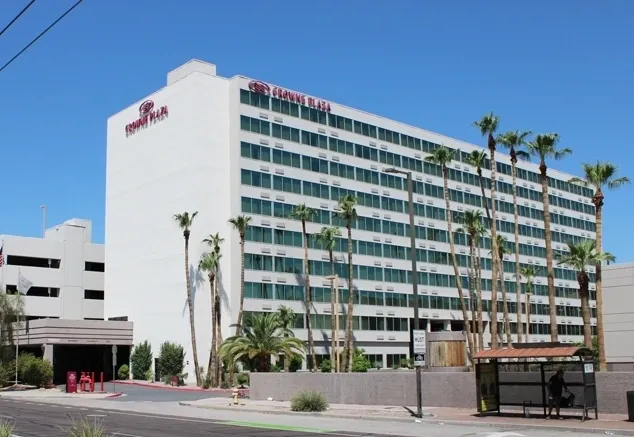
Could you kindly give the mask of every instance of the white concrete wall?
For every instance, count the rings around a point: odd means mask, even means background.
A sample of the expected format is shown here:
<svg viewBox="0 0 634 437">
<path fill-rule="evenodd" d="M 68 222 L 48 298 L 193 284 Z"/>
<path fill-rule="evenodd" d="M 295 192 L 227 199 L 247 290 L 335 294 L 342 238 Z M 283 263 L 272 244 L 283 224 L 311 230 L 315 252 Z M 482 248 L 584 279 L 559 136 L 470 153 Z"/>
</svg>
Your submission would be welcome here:
<svg viewBox="0 0 634 437">
<path fill-rule="evenodd" d="M 139 102 L 108 119 L 107 183 L 106 196 L 106 258 L 107 264 L 106 285 L 110 295 L 105 304 L 107 317 L 128 316 L 135 324 L 135 343 L 149 339 L 157 356 L 161 342 L 176 341 L 185 347 L 187 364 L 186 370 L 193 379 L 194 370 L 186 295 L 183 234 L 174 220 L 174 214 L 199 211 L 191 230 L 189 257 L 198 346 L 199 365 L 207 367 L 211 334 L 210 313 L 210 292 L 207 276 L 196 271 L 201 254 L 210 249 L 201 242 L 207 235 L 218 232 L 228 240 L 223 244 L 222 272 L 230 272 L 233 245 L 229 239 L 231 232 L 227 221 L 230 217 L 230 111 L 226 110 L 229 103 L 230 83 L 226 80 L 196 70 L 190 64 L 188 73 L 151 96 L 157 106 L 169 105 L 169 117 L 126 138 L 125 126 L 138 117 Z M 223 275 L 223 289 L 232 290 L 232 275 L 228 273 Z M 230 303 L 225 297 L 223 304 L 228 312 Z"/>
<path fill-rule="evenodd" d="M 634 263 L 627 264 L 613 264 L 602 268 L 604 311 L 604 326 L 606 359 L 609 364 L 618 363 L 628 363 L 634 366 Z"/>
<path fill-rule="evenodd" d="M 16 285 L 19 273 L 32 282 L 34 287 L 59 288 L 59 297 L 24 296 L 26 314 L 35 317 L 51 317 L 67 319 L 100 319 L 104 317 L 104 300 L 84 299 L 84 290 L 104 290 L 104 272 L 85 271 L 85 262 L 104 263 L 104 246 L 91 243 L 91 222 L 86 220 L 72 219 L 46 230 L 45 238 L 35 238 L 6 235 L 0 237 L 4 244 L 5 265 L 0 269 L 1 281 L 3 288 L 7 285 Z M 61 260 L 60 268 L 46 268 L 12 265 L 6 264 L 10 255 L 39 258 Z"/>
</svg>

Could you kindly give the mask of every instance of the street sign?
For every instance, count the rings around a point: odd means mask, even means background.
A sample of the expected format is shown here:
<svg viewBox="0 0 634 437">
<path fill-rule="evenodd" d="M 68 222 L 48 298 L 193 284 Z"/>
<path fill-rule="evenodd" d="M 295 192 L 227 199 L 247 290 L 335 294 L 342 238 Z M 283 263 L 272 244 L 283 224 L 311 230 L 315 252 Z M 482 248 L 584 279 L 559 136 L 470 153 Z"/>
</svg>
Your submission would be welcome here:
<svg viewBox="0 0 634 437">
<path fill-rule="evenodd" d="M 117 355 L 117 351 L 118 349 L 116 345 L 113 345 L 111 349 L 112 350 L 112 354 L 116 356 Z"/>
<path fill-rule="evenodd" d="M 115 345 L 113 345 L 111 349 L 112 351 L 112 363 L 113 367 L 117 365 L 117 346 Z"/>
<path fill-rule="evenodd" d="M 413 343 L 414 363 L 415 367 L 421 367 L 425 365 L 426 341 L 426 330 L 413 330 L 412 335 L 413 339 Z"/>
</svg>

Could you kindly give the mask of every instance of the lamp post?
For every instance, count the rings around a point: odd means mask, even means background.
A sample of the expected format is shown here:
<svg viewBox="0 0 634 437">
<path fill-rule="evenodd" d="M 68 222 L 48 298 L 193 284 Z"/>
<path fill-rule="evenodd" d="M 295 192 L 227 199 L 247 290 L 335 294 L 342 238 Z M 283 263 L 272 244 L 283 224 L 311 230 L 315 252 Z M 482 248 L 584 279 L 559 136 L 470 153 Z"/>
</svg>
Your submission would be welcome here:
<svg viewBox="0 0 634 437">
<path fill-rule="evenodd" d="M 410 235 L 410 249 L 412 277 L 412 287 L 414 302 L 414 321 L 415 329 L 420 329 L 419 320 L 419 308 L 417 270 L 416 265 L 415 225 L 413 199 L 413 189 L 412 172 L 402 170 L 395 168 L 387 168 L 382 171 L 386 173 L 405 175 L 407 179 L 407 185 L 409 209 Z M 417 408 L 417 417 L 422 418 L 422 382 L 421 367 L 416 365 L 416 386 Z"/>
<path fill-rule="evenodd" d="M 333 335 L 332 343 L 332 347 L 334 351 L 334 363 L 332 363 L 333 367 L 334 373 L 339 373 L 339 278 L 336 274 L 325 277 L 330 281 L 331 287 L 331 294 L 334 290 L 335 305 L 334 306 L 335 310 L 333 315 L 335 324 L 335 331 Z"/>
</svg>

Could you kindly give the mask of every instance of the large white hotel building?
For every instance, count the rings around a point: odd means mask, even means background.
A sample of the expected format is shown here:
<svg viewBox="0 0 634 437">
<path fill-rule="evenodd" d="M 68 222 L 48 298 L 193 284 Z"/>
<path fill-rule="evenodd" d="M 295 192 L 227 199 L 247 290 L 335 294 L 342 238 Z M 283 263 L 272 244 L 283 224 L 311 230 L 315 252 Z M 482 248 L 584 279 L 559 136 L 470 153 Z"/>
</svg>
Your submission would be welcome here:
<svg viewBox="0 0 634 437">
<path fill-rule="evenodd" d="M 458 150 L 461 160 L 477 146 L 268 83 L 241 76 L 226 78 L 216 75 L 216 65 L 193 60 L 168 73 L 166 86 L 109 118 L 107 132 L 106 261 L 106 315 L 127 316 L 135 323 L 135 342 L 150 340 L 157 351 L 161 341 L 177 341 L 186 347 L 189 375 L 194 375 L 186 304 L 183 236 L 173 218 L 175 213 L 198 211 L 191 233 L 189 264 L 194 291 L 197 338 L 201 365 L 207 365 L 210 335 L 210 291 L 205 274 L 197 272 L 198 259 L 210 249 L 201 242 L 209 234 L 218 232 L 224 237 L 222 265 L 223 337 L 233 332 L 229 325 L 237 319 L 240 282 L 239 236 L 226 221 L 243 213 L 252 217 L 245 249 L 245 311 L 275 311 L 282 303 L 297 311 L 296 336 L 307 338 L 301 280 L 303 254 L 300 222 L 288 217 L 295 205 L 305 203 L 318 211 L 313 222 L 308 224 L 308 233 L 317 233 L 324 226 L 343 226 L 336 254 L 338 275 L 346 277 L 347 244 L 343 224 L 333 217 L 338 198 L 347 193 L 357 195 L 359 219 L 353 230 L 355 287 L 358 291 L 354 316 L 356 345 L 387 368 L 409 355 L 409 333 L 413 318 L 407 194 L 403 178 L 381 172 L 391 166 L 413 172 L 421 311 L 425 330 L 463 330 L 453 271 L 449 264 L 441 170 L 424 159 L 439 144 Z M 549 341 L 549 327 L 542 196 L 536 163 L 518 163 L 521 264 L 537 266 L 531 313 L 531 340 Z M 553 247 L 562 251 L 567 241 L 596 237 L 591 191 L 568 183 L 571 176 L 549 168 Z M 327 253 L 314 241 L 310 250 L 313 303 L 312 317 L 318 355 L 330 352 L 330 290 L 325 276 L 330 272 Z M 582 339 L 582 323 L 574 270 L 555 266 L 560 341 L 571 342 Z M 450 168 L 451 207 L 455 213 L 483 207 L 475 168 L 456 160 Z M 510 157 L 498 152 L 498 229 L 511 243 L 514 239 Z M 514 264 L 512 256 L 505 259 L 505 274 L 513 328 L 516 333 Z M 466 281 L 467 251 L 465 235 L 456 234 L 457 254 Z M 491 278 L 489 248 L 484 248 L 484 297 L 489 301 Z"/>
</svg>

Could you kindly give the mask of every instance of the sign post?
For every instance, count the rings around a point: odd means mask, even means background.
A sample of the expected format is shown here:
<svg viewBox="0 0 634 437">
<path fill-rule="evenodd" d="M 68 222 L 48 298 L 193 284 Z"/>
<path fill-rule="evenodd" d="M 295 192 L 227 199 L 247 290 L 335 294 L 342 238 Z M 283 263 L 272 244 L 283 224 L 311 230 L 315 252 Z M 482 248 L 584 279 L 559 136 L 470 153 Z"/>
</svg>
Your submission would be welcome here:
<svg viewBox="0 0 634 437">
<path fill-rule="evenodd" d="M 425 366 L 426 342 L 426 334 L 425 330 L 413 330 L 413 342 L 414 364 L 416 368 Z"/>
<path fill-rule="evenodd" d="M 117 346 L 113 345 L 111 349 L 112 351 L 112 358 L 113 378 L 113 393 L 116 393 L 116 375 L 117 355 Z"/>
</svg>

